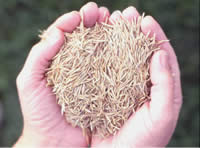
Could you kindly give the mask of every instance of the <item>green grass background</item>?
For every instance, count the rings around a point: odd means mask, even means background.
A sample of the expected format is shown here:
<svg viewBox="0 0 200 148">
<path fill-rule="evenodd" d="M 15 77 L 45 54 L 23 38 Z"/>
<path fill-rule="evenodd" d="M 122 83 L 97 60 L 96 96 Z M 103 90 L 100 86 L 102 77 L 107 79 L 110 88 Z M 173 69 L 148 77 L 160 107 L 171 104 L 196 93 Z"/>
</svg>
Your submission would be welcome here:
<svg viewBox="0 0 200 148">
<path fill-rule="evenodd" d="M 17 75 L 22 67 L 26 57 L 32 45 L 36 43 L 39 39 L 37 35 L 39 30 L 43 30 L 59 16 L 73 10 L 79 10 L 80 7 L 88 1 L 86 0 L 0 0 L 0 102 L 3 107 L 3 123 L 0 128 L 0 146 L 12 146 L 18 138 L 21 132 L 23 125 L 19 102 L 16 90 L 15 81 Z M 177 127 L 173 136 L 168 146 L 199 146 L 199 0 L 117 0 L 95 0 L 101 6 L 107 6 L 111 12 L 115 10 L 122 10 L 131 5 L 135 6 L 139 11 L 140 13 L 145 12 L 146 14 L 154 16 L 162 26 L 173 46 L 177 55 L 180 66 L 183 92 L 183 105 Z"/>
</svg>

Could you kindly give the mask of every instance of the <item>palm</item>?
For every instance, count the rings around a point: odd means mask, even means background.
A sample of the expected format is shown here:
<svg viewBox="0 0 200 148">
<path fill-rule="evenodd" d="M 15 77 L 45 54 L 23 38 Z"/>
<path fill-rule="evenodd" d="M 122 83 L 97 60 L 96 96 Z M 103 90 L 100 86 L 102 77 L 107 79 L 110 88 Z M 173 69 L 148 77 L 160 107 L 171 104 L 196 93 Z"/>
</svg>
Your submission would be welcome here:
<svg viewBox="0 0 200 148">
<path fill-rule="evenodd" d="M 85 139 L 82 134 L 82 132 L 79 128 L 75 128 L 68 124 L 67 123 L 64 118 L 61 114 L 60 107 L 56 103 L 56 98 L 52 91 L 50 87 L 46 87 L 45 71 L 48 67 L 50 63 L 49 61 L 54 57 L 62 45 L 64 41 L 64 32 L 72 32 L 77 26 L 81 22 L 80 12 L 73 12 L 69 13 L 62 16 L 53 23 L 47 30 L 42 39 L 39 43 L 34 46 L 30 52 L 25 64 L 17 79 L 17 86 L 19 94 L 22 111 L 24 118 L 24 130 L 27 133 L 35 133 L 31 135 L 41 136 L 43 138 L 55 140 L 59 141 L 59 146 L 86 146 L 87 144 Z M 95 3 L 89 3 L 81 9 L 84 16 L 84 26 L 90 27 L 96 23 L 96 21 L 102 22 L 108 14 L 108 10 L 104 7 L 98 8 Z"/>
<path fill-rule="evenodd" d="M 25 88 L 24 87 L 26 93 L 22 96 L 20 97 L 27 98 L 27 99 L 22 100 L 21 103 L 24 106 L 22 111 L 25 119 L 27 121 L 25 126 L 27 127 L 31 127 L 34 132 L 38 134 L 44 135 L 47 137 L 52 138 L 65 137 L 61 140 L 64 141 L 69 144 L 67 145 L 81 146 L 79 145 L 85 146 L 86 144 L 81 131 L 80 129 L 71 127 L 64 119 L 60 112 L 60 108 L 59 107 L 56 103 L 56 98 L 49 87 L 47 89 L 45 79 L 39 81 L 33 77 L 36 77 L 33 75 L 30 79 L 29 83 L 26 84 Z M 20 92 L 19 95 L 21 95 Z"/>
<path fill-rule="evenodd" d="M 149 107 L 149 103 L 148 102 L 142 106 L 125 124 L 118 133 L 118 134 L 107 139 L 100 139 L 97 137 L 93 137 L 93 146 L 104 147 L 121 147 L 125 146 L 130 147 L 137 147 L 153 145 L 162 145 L 166 145 L 170 137 L 164 137 L 164 140 L 159 140 L 159 144 L 154 139 L 158 138 L 158 137 L 162 139 L 163 138 L 161 133 L 170 133 L 166 135 L 171 135 L 173 131 L 174 126 L 169 127 L 169 125 L 161 125 L 162 121 L 163 120 L 158 121 L 154 121 L 151 117 L 151 111 Z M 154 142 L 156 143 L 151 143 Z"/>
<path fill-rule="evenodd" d="M 181 90 L 180 83 L 180 78 L 179 69 L 176 57 L 172 47 L 168 42 L 161 45 L 162 51 L 156 52 L 152 57 L 150 69 L 151 81 L 153 85 L 151 89 L 151 101 L 146 103 L 134 114 L 133 114 L 120 130 L 117 135 L 111 137 L 107 139 L 102 139 L 93 135 L 92 145 L 100 147 L 122 147 L 126 146 L 129 147 L 152 146 L 165 146 L 169 141 L 175 128 L 177 122 L 178 116 L 182 102 Z M 144 18 L 141 24 L 141 28 L 145 35 L 149 31 L 156 34 L 157 40 L 165 40 L 167 39 L 162 30 L 155 20 L 152 17 L 148 16 Z M 129 7 L 123 11 L 122 15 L 128 19 L 131 20 L 140 15 L 135 8 Z M 113 13 L 109 19 L 115 19 L 121 16 L 119 11 Z M 169 56 L 168 61 L 169 64 L 163 63 L 162 59 L 167 52 Z M 173 78 L 171 75 L 172 72 Z"/>
</svg>

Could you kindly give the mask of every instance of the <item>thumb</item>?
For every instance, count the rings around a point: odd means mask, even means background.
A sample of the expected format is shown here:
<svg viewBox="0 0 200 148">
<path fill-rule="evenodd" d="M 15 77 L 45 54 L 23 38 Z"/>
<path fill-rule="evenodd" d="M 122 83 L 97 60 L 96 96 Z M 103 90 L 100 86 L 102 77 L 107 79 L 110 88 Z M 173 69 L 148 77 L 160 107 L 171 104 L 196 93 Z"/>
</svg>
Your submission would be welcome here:
<svg viewBox="0 0 200 148">
<path fill-rule="evenodd" d="M 161 121 L 165 120 L 170 121 L 173 116 L 173 82 L 172 75 L 171 75 L 169 63 L 167 51 L 163 50 L 159 50 L 161 51 L 158 51 L 153 55 L 151 63 L 150 70 L 151 81 L 153 85 L 151 89 L 151 100 L 149 106 L 150 104 L 150 111 L 152 119 L 153 122 L 163 120 Z"/>
<path fill-rule="evenodd" d="M 34 45 L 29 54 L 24 66 L 22 70 L 23 74 L 21 75 L 26 75 L 31 74 L 38 75 L 37 77 L 40 81 L 43 77 L 44 73 L 48 67 L 52 58 L 53 58 L 60 49 L 64 42 L 64 31 L 67 32 L 72 32 L 77 26 L 80 22 L 80 17 L 79 13 L 75 12 L 73 12 L 65 14 L 57 19 L 47 30 L 42 36 L 42 41 L 41 41 L 35 45 Z"/>
<path fill-rule="evenodd" d="M 35 71 L 43 73 L 48 66 L 49 64 L 49 62 L 56 54 L 60 48 L 64 41 L 64 35 L 60 30 L 55 27 L 53 28 L 45 34 L 45 37 L 40 42 L 35 45 L 34 45 L 29 54 L 24 66 L 23 70 L 26 71 L 34 72 Z"/>
</svg>

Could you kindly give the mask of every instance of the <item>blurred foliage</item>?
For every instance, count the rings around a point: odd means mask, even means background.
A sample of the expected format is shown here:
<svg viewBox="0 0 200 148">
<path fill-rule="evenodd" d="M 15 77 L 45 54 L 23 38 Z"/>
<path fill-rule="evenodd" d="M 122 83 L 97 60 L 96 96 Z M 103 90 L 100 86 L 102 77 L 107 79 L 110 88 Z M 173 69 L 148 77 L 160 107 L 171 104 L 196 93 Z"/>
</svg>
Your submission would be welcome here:
<svg viewBox="0 0 200 148">
<path fill-rule="evenodd" d="M 15 85 L 15 80 L 17 75 L 22 67 L 26 57 L 32 45 L 36 43 L 39 39 L 37 36 L 40 30 L 47 28 L 58 16 L 73 10 L 77 10 L 88 1 L 84 0 L 58 0 L 60 1 L 52 0 L 0 0 L 0 27 L 0 101 L 3 105 L 3 110 L 4 116 L 3 121 L 3 125 L 0 129 L 0 146 L 12 146 L 21 133 L 23 123 Z M 111 0 L 96 0 L 99 6 L 107 6 L 111 12 L 115 10 L 122 10 L 131 5 L 135 6 L 139 11 L 140 13 L 144 12 L 148 15 L 154 16 L 162 26 L 173 46 L 177 55 L 180 66 L 182 78 L 183 98 L 184 101 L 178 124 L 172 139 L 169 144 L 169 146 L 199 146 L 199 0 L 167 0 L 163 1 L 159 0 L 123 0 L 119 1 Z"/>
</svg>

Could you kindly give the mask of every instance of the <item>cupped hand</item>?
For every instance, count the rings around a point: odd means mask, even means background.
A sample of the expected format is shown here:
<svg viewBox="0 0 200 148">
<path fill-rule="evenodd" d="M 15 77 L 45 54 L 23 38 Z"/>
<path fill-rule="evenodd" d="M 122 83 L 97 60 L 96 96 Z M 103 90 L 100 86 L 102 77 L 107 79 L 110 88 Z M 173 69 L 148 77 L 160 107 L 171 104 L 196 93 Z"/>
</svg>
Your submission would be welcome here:
<svg viewBox="0 0 200 148">
<path fill-rule="evenodd" d="M 109 11 L 104 7 L 99 7 L 94 3 L 90 2 L 81 8 L 80 12 L 79 12 L 75 11 L 65 14 L 57 19 L 46 31 L 43 35 L 42 40 L 33 47 L 30 52 L 23 68 L 17 78 L 17 87 L 21 106 L 22 112 L 24 119 L 24 126 L 22 134 L 15 146 L 20 146 L 18 147 L 27 146 L 41 147 L 52 146 L 60 146 L 58 147 L 67 146 L 78 147 L 87 146 L 87 142 L 83 136 L 80 128 L 73 128 L 71 125 L 67 124 L 63 116 L 61 115 L 60 108 L 56 103 L 56 98 L 49 87 L 46 87 L 45 73 L 50 64 L 51 59 L 56 55 L 62 45 L 64 41 L 64 32 L 71 32 L 80 24 L 81 18 L 80 13 L 83 13 L 84 23 L 85 27 L 91 27 L 97 22 L 101 22 L 105 20 L 105 18 L 109 16 Z"/>
<path fill-rule="evenodd" d="M 92 139 L 92 146 L 99 147 L 130 147 L 163 146 L 167 145 L 173 133 L 176 126 L 180 110 L 182 103 L 182 97 L 180 79 L 180 73 L 178 64 L 176 56 L 174 51 L 172 47 L 169 42 L 164 42 L 166 43 L 161 44 L 161 50 L 155 52 L 151 60 L 150 69 L 150 76 L 152 84 L 150 98 L 151 96 L 151 101 L 146 103 L 134 114 L 128 120 L 121 129 L 116 136 L 113 136 L 107 139 L 101 139 L 94 136 Z M 151 31 L 150 37 L 155 34 L 157 40 L 165 40 L 167 39 L 164 33 L 158 23 L 150 16 L 146 16 L 141 23 L 141 29 L 144 34 L 146 34 Z M 118 11 L 114 11 L 110 17 L 111 22 L 118 18 L 122 15 L 129 20 L 135 19 L 140 15 L 137 10 L 133 7 L 129 7 L 122 12 Z"/>
<path fill-rule="evenodd" d="M 24 121 L 24 129 L 21 137 L 15 146 L 24 146 L 28 145 L 37 146 L 71 146 L 78 147 L 87 146 L 87 143 L 82 135 L 81 129 L 72 127 L 66 123 L 60 112 L 60 107 L 55 102 L 56 99 L 50 88 L 46 87 L 46 83 L 45 74 L 46 70 L 49 66 L 51 60 L 56 54 L 64 42 L 64 32 L 72 32 L 79 24 L 81 20 L 80 13 L 75 11 L 64 15 L 57 19 L 47 30 L 41 41 L 32 48 L 24 66 L 17 79 L 17 85 Z M 100 139 L 94 136 L 92 138 L 92 146 L 101 147 L 118 147 L 125 146 L 129 147 L 148 146 L 165 146 L 170 139 L 175 129 L 182 102 L 180 79 L 180 74 L 176 56 L 171 46 L 167 41 L 161 45 L 161 50 L 156 52 L 152 57 L 150 69 L 151 81 L 153 85 L 151 89 L 151 101 L 144 104 L 125 124 L 116 136 L 105 139 Z M 84 25 L 87 27 L 91 27 L 97 22 L 105 21 L 105 18 L 109 16 L 109 11 L 104 7 L 98 8 L 95 3 L 89 3 L 80 9 L 84 18 Z M 141 26 L 142 31 L 146 34 L 149 31 L 156 34 L 157 40 L 165 40 L 166 37 L 157 22 L 150 16 L 146 16 L 143 20 Z M 115 11 L 109 19 L 114 20 L 122 15 L 130 20 L 136 18 L 140 15 L 134 7 L 129 7 L 120 14 L 120 11 Z"/>
</svg>

